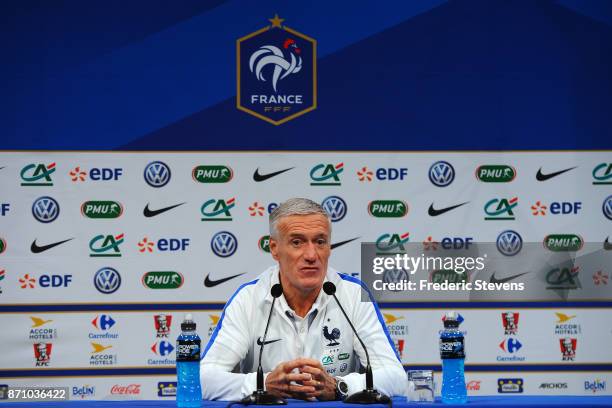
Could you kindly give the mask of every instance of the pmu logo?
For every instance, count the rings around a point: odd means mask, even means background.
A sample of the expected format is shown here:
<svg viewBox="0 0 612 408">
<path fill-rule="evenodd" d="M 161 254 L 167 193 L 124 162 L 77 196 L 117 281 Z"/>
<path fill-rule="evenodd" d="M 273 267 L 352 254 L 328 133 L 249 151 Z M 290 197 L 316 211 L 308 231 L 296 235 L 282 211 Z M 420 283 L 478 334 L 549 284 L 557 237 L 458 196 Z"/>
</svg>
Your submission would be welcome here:
<svg viewBox="0 0 612 408">
<path fill-rule="evenodd" d="M 84 217 L 92 219 L 112 219 L 120 217 L 123 213 L 123 206 L 119 202 L 113 201 L 85 201 L 81 206 L 81 213 Z"/>
<path fill-rule="evenodd" d="M 165 341 L 155 342 L 151 347 L 152 352 L 157 355 L 164 356 L 171 354 L 174 349 L 174 347 L 170 342 L 163 340 Z"/>
<path fill-rule="evenodd" d="M 523 241 L 521 236 L 515 231 L 507 230 L 500 233 L 496 241 L 496 246 L 499 252 L 507 256 L 513 256 L 520 252 L 522 248 Z"/>
<path fill-rule="evenodd" d="M 503 165 L 480 165 L 476 170 L 476 178 L 483 182 L 495 182 L 493 183 L 509 182 L 513 181 L 516 176 L 516 171 L 513 166 Z"/>
<path fill-rule="evenodd" d="M 505 312 L 501 314 L 502 319 L 502 323 L 504 330 L 504 335 L 516 335 L 518 330 L 519 318 L 519 313 L 515 312 Z"/>
<path fill-rule="evenodd" d="M 550 234 L 545 237 L 543 241 L 544 247 L 549 250 L 555 252 L 572 252 L 579 251 L 583 247 L 584 241 L 582 237 L 576 234 Z"/>
<path fill-rule="evenodd" d="M 139 253 L 150 253 L 154 252 L 154 248 L 161 252 L 175 252 L 179 251 L 184 252 L 190 244 L 190 238 L 164 238 L 160 239 L 156 242 L 153 240 L 149 240 L 147 236 L 137 243 Z"/>
<path fill-rule="evenodd" d="M 455 177 L 455 171 L 453 166 L 449 163 L 445 161 L 437 161 L 430 167 L 429 172 L 429 178 L 432 184 L 439 187 L 445 187 L 451 184 Z"/>
<path fill-rule="evenodd" d="M 266 235 L 261 237 L 258 241 L 258 248 L 264 252 L 269 253 L 270 253 L 270 235 Z"/>
<path fill-rule="evenodd" d="M 379 168 L 374 172 L 370 170 L 365 166 L 357 171 L 357 175 L 360 182 L 365 182 L 363 181 L 372 182 L 374 175 L 378 181 L 395 181 L 397 180 L 402 181 L 407 177 L 408 168 Z"/>
<path fill-rule="evenodd" d="M 59 205 L 56 200 L 52 198 L 47 196 L 43 196 L 34 201 L 32 208 L 32 213 L 35 219 L 42 223 L 49 223 L 55 220 L 59 216 L 60 210 Z"/>
<path fill-rule="evenodd" d="M 119 247 L 124 241 L 124 233 L 115 236 L 111 235 L 104 235 L 100 234 L 91 239 L 89 243 L 90 253 L 90 257 L 121 257 L 121 252 Z"/>
<path fill-rule="evenodd" d="M 401 252 L 405 251 L 405 245 L 409 240 L 409 232 L 401 234 L 395 233 L 390 234 L 386 233 L 379 236 L 375 243 L 377 250 L 383 253 L 394 253 Z"/>
<path fill-rule="evenodd" d="M 148 184 L 152 187 L 159 188 L 165 186 L 170 180 L 171 176 L 171 172 L 169 167 L 164 163 L 160 161 L 155 161 L 150 163 L 145 167 L 144 172 L 144 178 L 147 184 Z"/>
<path fill-rule="evenodd" d="M 337 222 L 342 220 L 345 216 L 347 212 L 347 205 L 345 201 L 341 197 L 337 196 L 329 196 L 322 201 L 321 205 L 325 211 L 329 214 L 332 222 Z"/>
<path fill-rule="evenodd" d="M 102 331 L 106 331 L 113 327 L 115 325 L 116 321 L 109 315 L 103 314 L 95 317 L 91 322 L 92 325 L 97 329 Z"/>
<path fill-rule="evenodd" d="M 563 338 L 559 340 L 560 345 L 560 349 L 562 356 L 562 361 L 574 361 L 576 356 L 577 344 L 577 338 Z"/>
<path fill-rule="evenodd" d="M 544 203 L 538 200 L 535 204 L 531 206 L 532 215 L 537 216 L 546 216 L 548 211 L 552 214 L 557 215 L 577 214 L 581 210 L 582 206 L 582 202 L 553 202 L 548 206 Z"/>
<path fill-rule="evenodd" d="M 404 201 L 398 200 L 373 200 L 368 205 L 368 212 L 371 216 L 381 218 L 400 218 L 405 216 L 408 212 L 408 205 Z"/>
<path fill-rule="evenodd" d="M 331 164 L 319 164 L 313 167 L 310 172 L 311 183 L 309 184 L 312 186 L 341 186 L 340 174 L 344 171 L 344 165 L 342 162 L 335 165 Z"/>
<path fill-rule="evenodd" d="M 612 163 L 604 163 L 606 162 L 598 164 L 592 171 L 593 180 L 592 185 L 607 185 L 612 184 Z"/>
<path fill-rule="evenodd" d="M 607 197 L 604 201 L 602 205 L 602 211 L 606 218 L 607 218 L 612 221 L 612 195 Z"/>
<path fill-rule="evenodd" d="M 82 169 L 79 165 L 69 172 L 72 182 L 77 183 L 86 181 L 88 174 L 91 181 L 117 181 L 123 173 L 123 168 L 93 168 L 88 172 L 84 169 Z"/>
<path fill-rule="evenodd" d="M 236 238 L 232 233 L 226 231 L 222 231 L 217 233 L 212 237 L 211 242 L 211 248 L 214 254 L 220 257 L 224 258 L 232 256 L 236 251 L 238 246 L 238 242 Z"/>
<path fill-rule="evenodd" d="M 226 200 L 222 199 L 211 199 L 203 203 L 201 207 L 200 211 L 202 215 L 201 221 L 232 221 L 232 216 L 231 211 L 235 206 L 235 196 Z"/>
<path fill-rule="evenodd" d="M 506 339 L 501 342 L 500 341 L 499 347 L 504 351 L 508 353 L 513 354 L 515 353 L 522 348 L 522 344 L 518 339 L 511 337 L 507 339 Z"/>
<path fill-rule="evenodd" d="M 52 343 L 46 343 L 42 342 L 40 343 L 35 343 L 33 344 L 35 363 L 35 367 L 39 367 L 43 366 L 48 367 L 50 363 L 51 357 L 52 347 Z"/>
<path fill-rule="evenodd" d="M 195 167 L 192 171 L 192 177 L 196 182 L 203 183 L 227 183 L 233 179 L 233 171 L 230 167 L 223 165 L 200 165 Z"/>
<path fill-rule="evenodd" d="M 518 204 L 518 197 L 514 197 L 509 199 L 504 198 L 498 199 L 497 198 L 489 200 L 484 206 L 484 210 L 487 216 L 483 219 L 488 220 L 515 220 L 515 216 L 513 210 Z"/>
<path fill-rule="evenodd" d="M 309 37 L 282 24 L 284 20 L 275 15 L 270 21 L 271 25 L 266 26 L 237 40 L 237 108 L 252 115 L 275 125 L 279 125 L 313 110 L 317 108 L 316 71 L 316 41 Z"/>
<path fill-rule="evenodd" d="M 109 267 L 105 267 L 98 270 L 94 276 L 94 285 L 98 291 L 104 294 L 109 294 L 113 293 L 118 290 L 121 284 L 121 277 L 118 271 Z"/>
<path fill-rule="evenodd" d="M 156 333 L 156 338 L 167 338 L 170 333 L 172 319 L 171 315 L 160 314 L 153 316 Z"/>
<path fill-rule="evenodd" d="M 21 170 L 20 175 L 22 181 L 21 186 L 53 186 L 53 181 L 51 176 L 56 170 L 56 163 L 54 162 L 47 165 L 41 163 L 37 164 L 31 164 L 27 165 Z"/>
</svg>

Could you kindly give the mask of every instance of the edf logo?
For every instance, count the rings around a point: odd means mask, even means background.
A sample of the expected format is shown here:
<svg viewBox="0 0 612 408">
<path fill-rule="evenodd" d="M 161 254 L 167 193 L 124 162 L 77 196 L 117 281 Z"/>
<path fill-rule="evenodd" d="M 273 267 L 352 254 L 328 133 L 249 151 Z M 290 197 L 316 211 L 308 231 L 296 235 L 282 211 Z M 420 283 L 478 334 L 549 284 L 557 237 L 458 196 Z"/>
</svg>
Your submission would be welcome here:
<svg viewBox="0 0 612 408">
<path fill-rule="evenodd" d="M 8 212 L 10 209 L 10 204 L 8 203 L 0 203 L 0 214 L 1 216 L 5 216 Z"/>
<path fill-rule="evenodd" d="M 179 239 L 177 238 L 159 239 L 156 244 L 155 241 L 151 241 L 145 236 L 138 244 L 139 252 L 143 253 L 146 252 L 152 253 L 155 247 L 161 252 L 172 251 L 172 252 L 179 251 L 185 251 L 188 246 L 189 246 L 190 242 L 190 238 L 183 238 Z"/>
<path fill-rule="evenodd" d="M 376 179 L 380 181 L 392 181 L 399 180 L 401 181 L 408 176 L 407 175 L 408 168 L 379 168 L 374 171 L 370 170 L 365 166 L 356 172 L 360 182 L 365 182 L 363 181 L 371 182 L 375 174 Z"/>
<path fill-rule="evenodd" d="M 547 206 L 547 205 L 538 200 L 531 206 L 532 214 L 535 216 L 545 216 L 549 212 L 554 215 L 558 215 L 577 214 L 582 208 L 582 202 L 553 202 Z"/>
<path fill-rule="evenodd" d="M 89 178 L 93 181 L 117 181 L 123 173 L 123 168 L 92 168 L 89 172 Z M 78 166 L 69 172 L 70 177 L 73 182 L 85 181 L 87 177 L 87 171 Z"/>
</svg>

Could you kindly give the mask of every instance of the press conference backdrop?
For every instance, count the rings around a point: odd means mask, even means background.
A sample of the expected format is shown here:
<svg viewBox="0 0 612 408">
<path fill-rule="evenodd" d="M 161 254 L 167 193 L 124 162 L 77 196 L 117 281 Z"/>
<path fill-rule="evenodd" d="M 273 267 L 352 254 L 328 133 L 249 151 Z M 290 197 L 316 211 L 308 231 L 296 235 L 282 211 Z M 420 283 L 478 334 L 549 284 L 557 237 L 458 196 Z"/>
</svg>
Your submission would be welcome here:
<svg viewBox="0 0 612 408">
<path fill-rule="evenodd" d="M 334 214 L 332 265 L 342 272 L 360 275 L 360 242 L 467 246 L 483 242 L 496 253 L 540 249 L 546 255 L 571 255 L 573 265 L 550 275 L 541 264 L 531 269 L 487 271 L 482 279 L 539 282 L 539 290 L 517 295 L 461 297 L 391 295 L 382 302 L 383 317 L 405 366 L 411 368 L 440 368 L 436 345 L 443 312 L 452 308 L 460 312 L 467 341 L 469 394 L 607 394 L 612 367 L 609 275 L 611 191 L 612 15 L 609 1 L 573 0 L 509 2 L 497 0 L 454 1 L 294 2 L 227 0 L 164 2 L 2 2 L 3 56 L 0 74 L 0 232 L 0 320 L 4 352 L 0 353 L 0 396 L 4 385 L 41 384 L 70 386 L 71 398 L 168 398 L 174 394 L 174 341 L 183 313 L 192 311 L 206 340 L 212 333 L 227 299 L 241 283 L 251 280 L 273 261 L 267 250 L 267 215 L 274 205 L 291 196 L 306 196 L 324 204 Z M 563 251 L 552 251 L 542 244 L 546 236 L 555 238 Z M 334 361 L 326 369 L 342 375 L 342 362 Z M 206 152 L 170 153 L 181 149 Z"/>
<path fill-rule="evenodd" d="M 308 153 L 107 153 L 17 152 L 0 154 L 2 187 L 0 313 L 5 352 L 0 355 L 2 383 L 68 385 L 74 398 L 161 398 L 173 392 L 174 343 L 184 312 L 192 311 L 206 342 L 217 324 L 224 304 L 241 283 L 251 281 L 273 262 L 268 247 L 268 214 L 281 200 L 303 195 L 323 204 L 333 218 L 331 265 L 344 273 L 360 276 L 360 242 L 391 242 L 395 237 L 406 243 L 466 244 L 497 241 L 499 250 L 518 252 L 522 246 L 505 247 L 503 234 L 512 230 L 525 247 L 535 244 L 546 251 L 567 250 L 576 258 L 574 269 L 546 276 L 548 287 L 539 298 L 519 292 L 501 298 L 495 292 L 486 299 L 452 302 L 453 294 L 383 303 L 382 316 L 406 368 L 431 368 L 439 364 L 437 340 L 444 312 L 453 308 L 461 314 L 466 336 L 469 393 L 578 394 L 608 393 L 612 364 L 609 285 L 612 212 L 612 165 L 608 152 L 554 153 L 354 153 L 350 152 Z M 545 237 L 558 233 L 580 245 L 544 248 Z M 526 271 L 487 271 L 484 280 L 511 281 Z M 601 264 L 578 262 L 588 252 L 606 256 Z M 346 368 L 339 359 L 326 365 L 328 371 L 341 375 Z M 379 199 L 394 204 L 381 212 L 372 207 Z M 509 206 L 488 209 L 490 200 L 506 200 Z M 501 221 L 487 214 L 504 207 Z M 507 314 L 511 312 L 514 326 L 508 327 Z M 570 168 L 552 178 L 551 173 Z"/>
</svg>

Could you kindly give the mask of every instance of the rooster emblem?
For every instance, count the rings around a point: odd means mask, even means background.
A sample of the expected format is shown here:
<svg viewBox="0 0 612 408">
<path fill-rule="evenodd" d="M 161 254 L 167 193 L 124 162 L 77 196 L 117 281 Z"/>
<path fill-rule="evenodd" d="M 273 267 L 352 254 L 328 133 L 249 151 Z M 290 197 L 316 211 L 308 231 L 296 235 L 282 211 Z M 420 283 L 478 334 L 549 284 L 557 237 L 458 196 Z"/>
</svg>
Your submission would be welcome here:
<svg viewBox="0 0 612 408">
<path fill-rule="evenodd" d="M 339 345 L 339 342 L 337 341 L 340 337 L 340 331 L 338 328 L 334 328 L 330 334 L 327 326 L 323 326 L 323 335 L 326 339 L 330 341 L 330 343 L 326 345 L 329 346 L 334 346 Z"/>
<path fill-rule="evenodd" d="M 283 42 L 283 49 L 289 51 L 290 60 L 286 59 L 282 50 L 275 46 L 271 45 L 264 45 L 252 54 L 249 60 L 249 67 L 259 81 L 266 81 L 263 74 L 263 68 L 269 65 L 273 65 L 274 69 L 272 75 L 272 86 L 275 92 L 277 92 L 277 82 L 291 74 L 299 72 L 302 68 L 302 59 L 300 55 L 301 50 L 293 39 L 289 38 Z"/>
</svg>

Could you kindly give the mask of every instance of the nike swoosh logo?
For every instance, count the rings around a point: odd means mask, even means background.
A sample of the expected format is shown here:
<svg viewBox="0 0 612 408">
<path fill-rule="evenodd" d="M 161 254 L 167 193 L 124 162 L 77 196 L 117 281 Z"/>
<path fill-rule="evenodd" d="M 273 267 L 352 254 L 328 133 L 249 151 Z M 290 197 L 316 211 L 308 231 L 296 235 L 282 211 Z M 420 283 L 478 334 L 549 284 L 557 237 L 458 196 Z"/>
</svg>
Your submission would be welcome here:
<svg viewBox="0 0 612 408">
<path fill-rule="evenodd" d="M 574 166 L 563 170 L 547 174 L 543 174 L 542 172 L 542 168 L 539 169 L 536 175 L 536 179 L 539 181 L 545 181 L 569 171 L 574 169 L 578 166 Z"/>
<path fill-rule="evenodd" d="M 37 245 L 36 241 L 38 241 L 36 239 L 32 242 L 31 247 L 31 252 L 34 253 L 40 253 L 60 245 L 66 242 L 73 240 L 75 238 L 72 238 L 68 239 L 42 246 Z"/>
<path fill-rule="evenodd" d="M 282 340 L 279 338 L 280 339 L 270 340 L 266 340 L 262 345 L 262 340 L 260 336 L 257 340 L 257 345 L 261 346 L 276 342 Z"/>
<path fill-rule="evenodd" d="M 608 236 L 604 242 L 604 246 L 603 246 L 605 250 L 612 250 L 612 244 L 609 243 L 609 238 Z"/>
<path fill-rule="evenodd" d="M 459 204 L 440 209 L 434 209 L 433 204 L 433 203 L 429 206 L 428 213 L 431 216 L 437 216 L 445 213 L 454 209 L 462 206 L 468 203 L 469 202 L 465 202 L 460 204 Z"/>
<path fill-rule="evenodd" d="M 149 203 L 146 205 L 143 211 L 143 215 L 146 217 L 153 217 L 180 206 L 185 204 L 187 202 L 182 202 L 184 203 L 181 203 L 170 206 L 155 210 L 150 210 L 149 207 Z"/>
<path fill-rule="evenodd" d="M 6 166 L 2 166 L 1 168 L 0 166 L 0 170 L 4 169 L 5 167 Z"/>
<path fill-rule="evenodd" d="M 276 176 L 293 169 L 295 167 L 291 167 L 286 169 L 263 175 L 259 173 L 259 169 L 257 168 L 253 175 L 253 180 L 257 182 L 261 182 Z"/>
<path fill-rule="evenodd" d="M 490 283 L 505 283 L 515 279 L 521 276 L 528 274 L 530 272 L 526 272 L 515 275 L 508 277 L 500 279 L 499 279 L 495 277 L 495 271 L 492 276 L 490 278 Z"/>
<path fill-rule="evenodd" d="M 332 244 L 331 245 L 331 250 L 356 240 L 360 238 L 361 237 L 356 237 L 351 239 L 339 242 Z"/>
<path fill-rule="evenodd" d="M 211 288 L 226 282 L 239 276 L 243 275 L 245 273 L 240 273 L 242 274 L 239 274 L 224 278 L 217 280 L 211 280 L 208 274 L 206 277 L 204 281 L 205 288 L 206 287 Z"/>
</svg>

